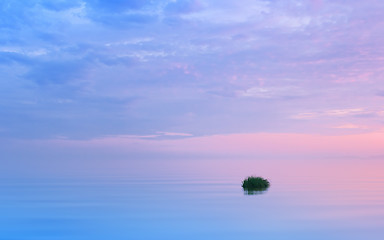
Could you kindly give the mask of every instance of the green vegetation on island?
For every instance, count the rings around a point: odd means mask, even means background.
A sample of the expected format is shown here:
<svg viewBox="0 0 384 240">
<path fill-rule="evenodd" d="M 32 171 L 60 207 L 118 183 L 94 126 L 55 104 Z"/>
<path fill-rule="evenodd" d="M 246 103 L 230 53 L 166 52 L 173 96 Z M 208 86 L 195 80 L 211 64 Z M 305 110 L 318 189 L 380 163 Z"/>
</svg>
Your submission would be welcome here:
<svg viewBox="0 0 384 240">
<path fill-rule="evenodd" d="M 261 177 L 255 177 L 251 176 L 242 181 L 242 186 L 245 191 L 263 191 L 267 189 L 270 185 L 270 183 L 268 180 Z"/>
</svg>

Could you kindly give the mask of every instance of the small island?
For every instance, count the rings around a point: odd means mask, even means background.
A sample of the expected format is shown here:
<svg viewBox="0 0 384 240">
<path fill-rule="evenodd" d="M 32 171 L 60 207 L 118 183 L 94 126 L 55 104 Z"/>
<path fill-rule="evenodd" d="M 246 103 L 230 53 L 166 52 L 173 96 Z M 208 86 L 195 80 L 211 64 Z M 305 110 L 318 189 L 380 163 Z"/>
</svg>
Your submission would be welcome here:
<svg viewBox="0 0 384 240">
<path fill-rule="evenodd" d="M 242 181 L 242 186 L 245 192 L 249 194 L 253 194 L 257 192 L 263 192 L 269 188 L 270 184 L 270 183 L 268 180 L 261 177 L 255 177 L 251 176 Z"/>
</svg>

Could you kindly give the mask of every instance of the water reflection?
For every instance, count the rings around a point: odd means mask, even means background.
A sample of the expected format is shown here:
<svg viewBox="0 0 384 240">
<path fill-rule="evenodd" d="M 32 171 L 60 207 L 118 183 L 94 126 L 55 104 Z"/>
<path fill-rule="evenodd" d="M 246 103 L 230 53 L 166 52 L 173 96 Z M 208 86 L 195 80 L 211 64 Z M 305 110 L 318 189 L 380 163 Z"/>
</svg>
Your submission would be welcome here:
<svg viewBox="0 0 384 240">
<path fill-rule="evenodd" d="M 251 189 L 243 188 L 244 194 L 245 195 L 258 195 L 265 194 L 268 190 L 268 188 L 258 189 Z"/>
</svg>

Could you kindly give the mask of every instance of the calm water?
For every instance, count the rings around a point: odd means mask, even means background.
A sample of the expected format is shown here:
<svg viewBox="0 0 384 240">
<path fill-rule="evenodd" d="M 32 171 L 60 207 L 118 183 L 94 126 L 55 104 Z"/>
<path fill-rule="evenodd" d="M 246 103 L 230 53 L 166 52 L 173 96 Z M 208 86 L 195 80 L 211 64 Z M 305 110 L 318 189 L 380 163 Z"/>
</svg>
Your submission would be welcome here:
<svg viewBox="0 0 384 240">
<path fill-rule="evenodd" d="M 129 175 L 89 177 L 61 177 L 13 179 L 2 179 L 0 186 L 0 238 L 5 240 L 64 239 L 72 240 L 141 239 L 210 239 L 295 239 L 350 239 L 384 239 L 384 178 L 364 176 L 354 178 L 350 176 L 342 177 L 330 177 L 325 182 L 319 174 L 304 173 L 297 172 L 294 178 L 271 173 L 271 187 L 266 193 L 251 196 L 245 195 L 241 187 L 242 173 L 225 176 L 218 174 L 211 178 L 208 174 L 197 174 L 189 176 L 160 174 L 150 177 Z"/>
</svg>

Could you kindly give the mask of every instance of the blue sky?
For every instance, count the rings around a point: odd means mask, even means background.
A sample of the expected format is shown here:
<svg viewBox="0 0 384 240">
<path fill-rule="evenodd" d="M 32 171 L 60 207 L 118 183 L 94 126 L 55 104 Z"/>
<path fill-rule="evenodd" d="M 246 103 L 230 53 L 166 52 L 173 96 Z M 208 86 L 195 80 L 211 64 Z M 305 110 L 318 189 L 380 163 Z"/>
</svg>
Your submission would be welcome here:
<svg viewBox="0 0 384 240">
<path fill-rule="evenodd" d="M 0 61 L 1 85 L 0 112 L 0 135 L 1 139 L 91 139 L 122 135 L 127 136 L 169 138 L 264 132 L 342 135 L 381 131 L 384 112 L 384 88 L 382 84 L 384 23 L 382 15 L 384 4 L 380 1 L 305 1 L 295 0 L 261 1 L 193 0 L 131 1 L 116 0 L 60 1 L 37 0 L 23 1 L 5 0 L 0 3 L 1 14 Z"/>
</svg>

